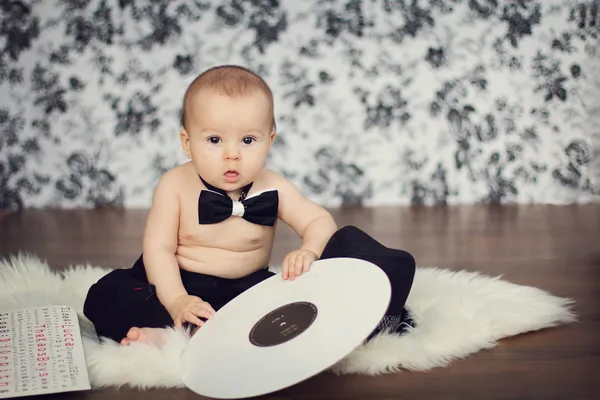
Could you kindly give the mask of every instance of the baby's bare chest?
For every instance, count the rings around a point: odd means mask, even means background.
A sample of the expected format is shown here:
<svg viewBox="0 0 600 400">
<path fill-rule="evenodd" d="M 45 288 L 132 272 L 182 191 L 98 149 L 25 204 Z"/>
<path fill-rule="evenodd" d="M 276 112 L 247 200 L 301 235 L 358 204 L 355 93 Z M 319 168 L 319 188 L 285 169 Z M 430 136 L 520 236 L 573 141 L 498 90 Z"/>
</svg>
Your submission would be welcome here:
<svg viewBox="0 0 600 400">
<path fill-rule="evenodd" d="M 179 245 L 189 247 L 212 247 L 238 251 L 252 251 L 269 244 L 272 240 L 274 228 L 251 223 L 238 216 L 232 216 L 221 222 L 212 224 L 199 224 L 198 198 L 199 192 L 188 191 L 180 199 Z"/>
</svg>

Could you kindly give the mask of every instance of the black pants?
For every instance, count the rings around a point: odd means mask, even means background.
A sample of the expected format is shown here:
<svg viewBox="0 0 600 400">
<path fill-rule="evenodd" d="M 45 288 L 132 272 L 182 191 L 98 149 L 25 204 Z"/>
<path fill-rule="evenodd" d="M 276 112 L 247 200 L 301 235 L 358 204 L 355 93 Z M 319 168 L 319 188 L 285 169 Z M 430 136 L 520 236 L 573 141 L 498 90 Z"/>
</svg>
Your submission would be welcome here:
<svg viewBox="0 0 600 400">
<path fill-rule="evenodd" d="M 84 314 L 94 325 L 98 336 L 109 338 L 118 342 L 123 338 L 131 327 L 165 327 L 174 325 L 172 318 L 158 299 L 155 286 L 148 283 L 141 255 L 131 269 L 115 269 L 103 277 L 89 289 L 84 306 Z M 386 274 L 391 282 L 392 294 L 386 316 L 400 317 L 403 321 L 408 318 L 404 307 L 413 282 L 415 271 L 415 259 L 408 253 L 401 250 L 387 248 L 354 226 L 345 226 L 333 234 L 322 253 L 321 259 L 344 257 L 356 258 L 372 262 L 380 267 Z M 210 304 L 217 311 L 231 300 L 258 283 L 272 276 L 274 273 L 265 268 L 239 279 L 228 279 L 180 270 L 182 281 L 188 294 L 199 297 Z M 381 330 L 379 326 L 372 335 Z"/>
</svg>

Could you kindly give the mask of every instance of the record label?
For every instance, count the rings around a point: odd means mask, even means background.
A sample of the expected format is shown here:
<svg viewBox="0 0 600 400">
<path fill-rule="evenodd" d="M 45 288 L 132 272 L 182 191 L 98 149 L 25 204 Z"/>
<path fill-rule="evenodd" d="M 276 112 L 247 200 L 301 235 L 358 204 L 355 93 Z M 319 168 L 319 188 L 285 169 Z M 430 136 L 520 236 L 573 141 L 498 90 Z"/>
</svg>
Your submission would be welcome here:
<svg viewBox="0 0 600 400">
<path fill-rule="evenodd" d="M 293 339 L 308 329 L 315 320 L 318 312 L 317 307 L 312 303 L 303 301 L 290 303 L 280 307 L 270 312 L 263 317 L 255 324 L 250 332 L 249 337 L 250 342 L 256 346 L 263 347 L 275 346 Z"/>
</svg>

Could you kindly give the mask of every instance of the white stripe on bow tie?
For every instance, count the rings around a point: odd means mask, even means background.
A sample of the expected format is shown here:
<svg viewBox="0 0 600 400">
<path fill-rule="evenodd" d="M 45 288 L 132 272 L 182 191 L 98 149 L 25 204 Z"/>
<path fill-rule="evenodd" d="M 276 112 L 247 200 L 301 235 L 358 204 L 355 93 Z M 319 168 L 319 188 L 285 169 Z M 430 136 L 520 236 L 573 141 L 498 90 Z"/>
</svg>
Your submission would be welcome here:
<svg viewBox="0 0 600 400">
<path fill-rule="evenodd" d="M 245 211 L 245 207 L 244 206 L 241 202 L 233 200 L 232 211 L 232 216 L 236 216 L 243 217 Z"/>
</svg>

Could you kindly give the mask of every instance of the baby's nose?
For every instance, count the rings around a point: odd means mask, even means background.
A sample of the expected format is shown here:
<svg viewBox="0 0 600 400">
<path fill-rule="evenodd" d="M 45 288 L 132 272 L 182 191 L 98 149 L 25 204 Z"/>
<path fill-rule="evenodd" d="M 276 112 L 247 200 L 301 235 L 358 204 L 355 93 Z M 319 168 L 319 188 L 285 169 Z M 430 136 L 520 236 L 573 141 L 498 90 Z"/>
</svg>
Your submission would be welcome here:
<svg viewBox="0 0 600 400">
<path fill-rule="evenodd" d="M 225 152 L 225 158 L 228 159 L 239 159 L 240 157 L 240 153 L 239 148 L 235 147 L 229 147 Z"/>
</svg>

